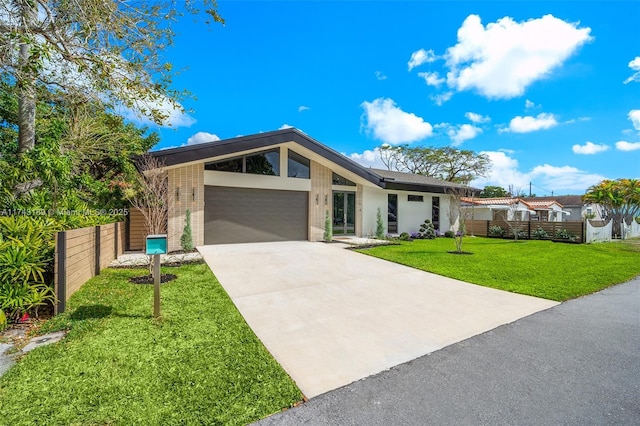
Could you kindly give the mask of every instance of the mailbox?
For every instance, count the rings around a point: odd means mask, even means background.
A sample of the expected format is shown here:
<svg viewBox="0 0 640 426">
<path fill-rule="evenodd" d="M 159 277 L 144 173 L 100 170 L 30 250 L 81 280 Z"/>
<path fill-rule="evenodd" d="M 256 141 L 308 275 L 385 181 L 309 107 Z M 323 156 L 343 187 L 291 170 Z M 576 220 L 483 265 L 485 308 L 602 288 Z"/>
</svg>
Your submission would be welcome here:
<svg viewBox="0 0 640 426">
<path fill-rule="evenodd" d="M 146 255 L 158 255 L 167 253 L 167 234 L 157 234 L 155 235 L 148 235 L 146 238 Z"/>
</svg>

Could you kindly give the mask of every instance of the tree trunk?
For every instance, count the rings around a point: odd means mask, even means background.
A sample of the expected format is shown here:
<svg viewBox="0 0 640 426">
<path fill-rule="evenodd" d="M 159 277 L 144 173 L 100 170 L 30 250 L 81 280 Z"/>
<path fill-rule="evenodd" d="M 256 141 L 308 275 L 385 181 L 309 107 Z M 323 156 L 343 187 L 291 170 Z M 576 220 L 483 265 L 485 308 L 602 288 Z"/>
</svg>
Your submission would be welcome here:
<svg viewBox="0 0 640 426">
<path fill-rule="evenodd" d="M 19 65 L 20 69 L 18 83 L 18 102 L 19 152 L 23 153 L 34 148 L 35 144 L 36 93 L 35 88 L 35 79 L 34 72 L 29 62 L 30 58 L 30 44 L 25 42 L 20 44 L 19 53 Z M 36 11 L 31 1 L 22 1 L 18 3 L 22 9 L 23 25 L 28 26 L 32 25 L 36 18 Z"/>
</svg>

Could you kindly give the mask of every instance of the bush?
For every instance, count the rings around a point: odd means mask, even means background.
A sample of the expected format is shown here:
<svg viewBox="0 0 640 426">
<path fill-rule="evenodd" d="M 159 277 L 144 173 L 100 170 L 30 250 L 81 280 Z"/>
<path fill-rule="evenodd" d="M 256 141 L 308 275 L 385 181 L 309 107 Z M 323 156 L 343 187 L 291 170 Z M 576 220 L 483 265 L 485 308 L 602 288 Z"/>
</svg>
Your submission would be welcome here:
<svg viewBox="0 0 640 426">
<path fill-rule="evenodd" d="M 635 222 L 638 224 L 640 224 L 640 216 L 636 216 L 638 217 L 635 217 Z"/>
<path fill-rule="evenodd" d="M 577 236 L 574 235 L 570 233 L 565 229 L 560 229 L 562 230 L 556 230 L 554 237 L 557 239 L 567 240 L 571 242 L 575 242 L 577 240 Z"/>
<path fill-rule="evenodd" d="M 453 231 L 449 230 L 444 233 L 444 237 L 449 238 L 454 238 L 455 234 Z"/>
<path fill-rule="evenodd" d="M 385 231 L 383 222 L 382 219 L 381 210 L 378 206 L 376 220 L 376 238 L 379 239 L 384 239 L 385 235 Z"/>
<path fill-rule="evenodd" d="M 0 309 L 0 331 L 4 330 L 7 326 L 7 319 L 5 315 L 3 310 Z"/>
<path fill-rule="evenodd" d="M 399 239 L 402 241 L 409 241 L 411 239 L 409 234 L 406 232 L 404 232 L 399 235 Z"/>
<path fill-rule="evenodd" d="M 186 252 L 191 251 L 194 249 L 192 234 L 191 223 L 191 213 L 188 208 L 185 213 L 185 224 L 182 235 L 180 239 L 182 250 Z"/>
<path fill-rule="evenodd" d="M 323 237 L 324 241 L 328 242 L 332 241 L 333 237 L 332 228 L 332 222 L 329 213 L 327 209 L 325 216 L 325 221 L 324 232 Z"/>
<path fill-rule="evenodd" d="M 432 239 L 436 238 L 436 233 L 434 227 L 434 226 L 429 219 L 426 219 L 420 227 L 420 229 L 419 234 L 420 238 L 428 239 Z"/>
<path fill-rule="evenodd" d="M 531 236 L 538 239 L 545 239 L 549 238 L 549 234 L 543 229 L 539 227 L 531 233 Z"/>
<path fill-rule="evenodd" d="M 418 232 L 414 232 L 410 233 L 410 238 L 413 239 L 419 239 L 423 238 L 421 234 Z"/>
<path fill-rule="evenodd" d="M 498 226 L 491 226 L 489 229 L 488 235 L 492 237 L 502 237 L 505 235 L 505 231 L 502 227 Z"/>
</svg>

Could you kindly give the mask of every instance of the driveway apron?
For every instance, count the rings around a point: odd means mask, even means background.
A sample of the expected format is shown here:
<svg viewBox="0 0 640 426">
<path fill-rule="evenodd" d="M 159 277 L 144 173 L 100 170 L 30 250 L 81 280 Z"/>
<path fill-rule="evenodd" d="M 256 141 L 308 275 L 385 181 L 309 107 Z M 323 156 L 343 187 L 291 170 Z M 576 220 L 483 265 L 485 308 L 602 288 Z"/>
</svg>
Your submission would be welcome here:
<svg viewBox="0 0 640 426">
<path fill-rule="evenodd" d="M 487 288 L 421 271 L 344 249 L 345 245 L 305 242 L 276 242 L 203 246 L 198 249 L 213 272 L 251 328 L 309 399 L 316 396 L 542 310 L 555 306 L 557 302 Z"/>
</svg>

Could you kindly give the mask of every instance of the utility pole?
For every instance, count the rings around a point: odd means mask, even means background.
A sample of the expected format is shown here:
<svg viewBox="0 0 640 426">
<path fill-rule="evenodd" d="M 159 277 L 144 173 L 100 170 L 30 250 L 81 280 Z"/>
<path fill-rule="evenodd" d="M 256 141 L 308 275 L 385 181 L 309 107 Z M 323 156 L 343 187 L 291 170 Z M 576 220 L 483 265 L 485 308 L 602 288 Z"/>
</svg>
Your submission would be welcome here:
<svg viewBox="0 0 640 426">
<path fill-rule="evenodd" d="M 529 197 L 533 196 L 532 195 L 532 184 L 530 181 L 529 186 Z"/>
</svg>

